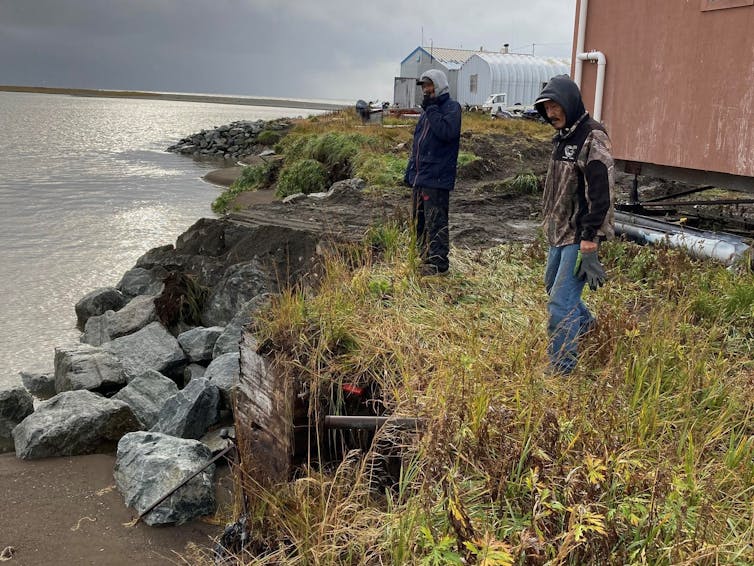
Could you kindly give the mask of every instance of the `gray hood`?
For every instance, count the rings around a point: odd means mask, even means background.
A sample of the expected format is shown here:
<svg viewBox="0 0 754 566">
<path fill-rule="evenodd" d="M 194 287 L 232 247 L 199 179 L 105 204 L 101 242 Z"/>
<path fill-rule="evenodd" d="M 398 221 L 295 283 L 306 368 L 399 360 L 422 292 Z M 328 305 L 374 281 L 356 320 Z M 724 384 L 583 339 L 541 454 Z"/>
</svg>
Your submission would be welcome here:
<svg viewBox="0 0 754 566">
<path fill-rule="evenodd" d="M 441 70 L 431 69 L 423 73 L 419 79 L 420 81 L 427 77 L 434 84 L 435 90 L 435 98 L 449 92 L 449 85 L 447 77 Z"/>
</svg>

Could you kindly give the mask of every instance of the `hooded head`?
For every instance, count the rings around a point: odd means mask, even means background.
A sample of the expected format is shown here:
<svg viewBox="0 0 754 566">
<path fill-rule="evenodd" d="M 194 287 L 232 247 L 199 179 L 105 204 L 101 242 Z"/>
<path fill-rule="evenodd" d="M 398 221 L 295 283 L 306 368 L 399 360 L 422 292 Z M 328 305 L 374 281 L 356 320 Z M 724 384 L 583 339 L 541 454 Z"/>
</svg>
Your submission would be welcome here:
<svg viewBox="0 0 754 566">
<path fill-rule="evenodd" d="M 545 108 L 545 102 L 549 100 L 556 103 L 562 107 L 566 116 L 565 128 L 569 128 L 586 112 L 578 86 L 566 75 L 559 75 L 552 78 L 544 88 L 535 102 L 535 107 L 539 113 L 547 122 L 551 122 L 547 115 Z"/>
<path fill-rule="evenodd" d="M 427 80 L 431 81 L 433 83 L 435 90 L 435 98 L 449 92 L 449 84 L 446 76 L 441 70 L 431 69 L 424 72 L 417 81 L 418 85 Z"/>
</svg>

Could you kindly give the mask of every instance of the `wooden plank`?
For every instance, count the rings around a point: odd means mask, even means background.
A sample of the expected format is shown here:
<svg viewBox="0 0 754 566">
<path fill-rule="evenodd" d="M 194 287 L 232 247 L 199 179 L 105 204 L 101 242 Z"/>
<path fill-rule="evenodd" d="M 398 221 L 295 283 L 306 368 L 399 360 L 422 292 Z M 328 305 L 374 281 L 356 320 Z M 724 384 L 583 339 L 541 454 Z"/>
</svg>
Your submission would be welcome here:
<svg viewBox="0 0 754 566">
<path fill-rule="evenodd" d="M 256 341 L 251 333 L 245 329 L 240 343 L 240 378 L 235 400 L 235 424 L 238 441 L 240 462 L 244 471 L 249 474 L 254 481 L 266 486 L 288 481 L 291 471 L 293 422 L 292 415 L 292 404 L 293 396 L 284 378 L 270 366 L 269 362 L 255 352 Z"/>
</svg>

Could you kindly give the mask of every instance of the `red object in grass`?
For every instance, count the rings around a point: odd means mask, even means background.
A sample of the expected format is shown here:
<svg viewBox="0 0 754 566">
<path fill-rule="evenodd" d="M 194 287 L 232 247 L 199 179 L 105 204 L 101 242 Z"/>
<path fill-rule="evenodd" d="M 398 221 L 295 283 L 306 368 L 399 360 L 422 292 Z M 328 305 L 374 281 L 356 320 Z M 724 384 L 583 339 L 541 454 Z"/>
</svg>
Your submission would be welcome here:
<svg viewBox="0 0 754 566">
<path fill-rule="evenodd" d="M 364 388 L 357 386 L 353 384 L 342 384 L 342 390 L 347 393 L 358 396 L 362 396 L 364 393 Z"/>
</svg>

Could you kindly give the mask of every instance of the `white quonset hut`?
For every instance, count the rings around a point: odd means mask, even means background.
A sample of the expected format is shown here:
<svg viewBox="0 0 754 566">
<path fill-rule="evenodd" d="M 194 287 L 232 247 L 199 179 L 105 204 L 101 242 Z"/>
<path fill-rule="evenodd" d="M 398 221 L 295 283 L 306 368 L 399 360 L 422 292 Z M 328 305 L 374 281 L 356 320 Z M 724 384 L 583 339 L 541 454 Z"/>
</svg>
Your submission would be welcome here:
<svg viewBox="0 0 754 566">
<path fill-rule="evenodd" d="M 457 99 L 458 91 L 458 74 L 461 67 L 474 53 L 486 53 L 481 51 L 435 47 L 418 46 L 400 63 L 400 76 L 394 79 L 394 101 L 400 108 L 411 108 L 419 104 L 422 97 L 420 88 L 416 86 L 416 79 L 428 70 L 435 69 L 443 71 L 448 79 L 451 98 Z"/>
<path fill-rule="evenodd" d="M 507 103 L 512 106 L 519 103 L 526 106 L 533 103 L 545 84 L 553 77 L 557 75 L 570 73 L 570 60 L 564 59 L 521 54 L 476 52 L 459 68 L 457 80 L 457 100 L 463 105 L 481 105 L 492 93 L 507 93 Z"/>
</svg>

